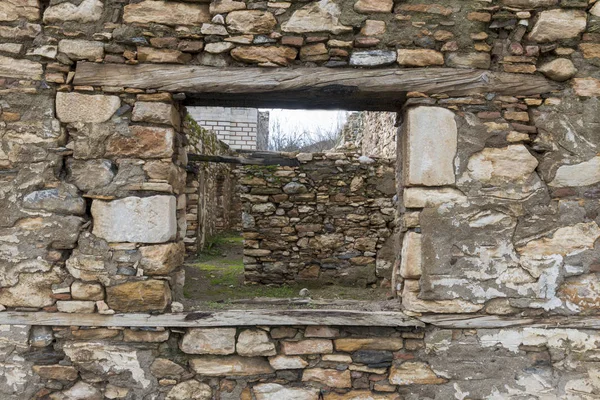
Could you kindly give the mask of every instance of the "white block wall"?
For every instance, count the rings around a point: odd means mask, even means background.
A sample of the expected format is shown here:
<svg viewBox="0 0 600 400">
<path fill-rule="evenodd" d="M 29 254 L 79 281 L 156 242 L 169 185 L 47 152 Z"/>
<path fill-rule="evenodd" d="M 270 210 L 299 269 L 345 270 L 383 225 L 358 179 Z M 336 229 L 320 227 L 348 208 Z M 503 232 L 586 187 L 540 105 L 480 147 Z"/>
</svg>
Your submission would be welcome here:
<svg viewBox="0 0 600 400">
<path fill-rule="evenodd" d="M 217 134 L 218 138 L 227 144 L 233 149 L 240 149 L 257 150 L 258 121 L 258 110 L 251 108 L 208 107 L 188 107 L 189 114 L 197 121 L 200 126 L 213 131 Z"/>
</svg>

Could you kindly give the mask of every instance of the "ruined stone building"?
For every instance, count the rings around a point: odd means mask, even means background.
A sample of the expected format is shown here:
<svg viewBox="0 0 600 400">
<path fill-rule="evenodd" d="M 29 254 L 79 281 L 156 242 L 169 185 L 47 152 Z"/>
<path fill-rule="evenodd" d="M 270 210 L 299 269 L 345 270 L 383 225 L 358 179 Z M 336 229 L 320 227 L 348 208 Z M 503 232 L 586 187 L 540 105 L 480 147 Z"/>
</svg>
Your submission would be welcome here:
<svg viewBox="0 0 600 400">
<path fill-rule="evenodd" d="M 600 399 L 600 104 L 600 2 L 593 0 L 387 0 L 256 1 L 250 0 L 0 0 L 0 399 L 253 400 Z M 279 308 L 190 312 L 181 305 L 185 251 L 236 214 L 243 229 L 247 280 L 276 285 L 301 280 L 382 286 L 391 294 L 385 306 L 336 309 L 283 306 Z M 375 112 L 351 143 L 332 152 L 276 155 L 235 152 L 186 113 L 191 107 L 338 109 Z M 240 193 L 240 209 L 228 214 L 226 194 Z M 214 160 L 244 163 L 234 183 L 231 165 Z M 262 165 L 273 158 L 281 165 Z"/>
<path fill-rule="evenodd" d="M 267 150 L 269 131 L 269 115 L 268 111 L 264 112 L 252 108 L 230 107 L 189 107 L 188 110 L 189 115 L 196 120 L 201 127 L 216 133 L 218 139 L 222 141 L 232 149 L 253 150 Z"/>
</svg>

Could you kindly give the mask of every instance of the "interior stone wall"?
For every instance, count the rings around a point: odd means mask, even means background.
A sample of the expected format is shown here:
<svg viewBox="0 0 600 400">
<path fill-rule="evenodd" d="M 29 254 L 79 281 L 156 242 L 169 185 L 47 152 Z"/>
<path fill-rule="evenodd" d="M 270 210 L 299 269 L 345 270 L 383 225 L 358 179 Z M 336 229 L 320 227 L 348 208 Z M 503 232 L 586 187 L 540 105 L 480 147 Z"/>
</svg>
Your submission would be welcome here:
<svg viewBox="0 0 600 400">
<path fill-rule="evenodd" d="M 227 231 L 239 231 L 241 227 L 241 201 L 237 186 L 237 177 L 231 164 L 202 162 L 188 164 L 186 183 L 186 216 L 187 228 L 184 240 L 187 252 L 194 254 L 204 249 L 211 237 Z M 184 129 L 188 143 L 186 151 L 193 154 L 230 156 L 235 154 L 226 143 L 219 140 L 218 136 L 215 132 L 202 127 L 188 114 L 184 125 Z"/>
<path fill-rule="evenodd" d="M 597 399 L 600 395 L 598 355 L 598 227 L 600 52 L 600 5 L 596 1 L 545 0 L 435 1 L 423 0 L 327 0 L 312 2 L 101 0 L 0 0 L 0 310 L 0 345 L 0 394 L 7 399 L 177 399 L 190 397 L 224 399 L 318 399 L 320 390 L 329 399 Z M 398 153 L 403 165 L 398 201 L 404 233 L 393 277 L 403 308 L 420 331 L 375 327 L 323 328 L 315 333 L 300 325 L 288 332 L 276 323 L 255 322 L 257 327 L 204 331 L 175 328 L 112 329 L 104 314 L 182 310 L 173 302 L 184 277 L 180 273 L 185 222 L 186 141 L 181 128 L 182 94 L 117 86 L 73 86 L 78 62 L 117 64 L 186 64 L 219 67 L 375 67 L 406 68 L 435 66 L 485 69 L 478 82 L 466 83 L 462 98 L 432 91 L 409 93 Z M 476 89 L 497 71 L 557 81 L 555 91 L 529 96 L 508 85 L 511 95 L 501 96 Z M 42 312 L 67 318 L 71 327 L 16 324 L 19 313 Z M 92 314 L 107 327 L 78 326 L 82 313 Z M 44 315 L 36 314 L 37 323 L 53 325 Z M 366 340 L 340 342 L 347 337 Z"/>
<path fill-rule="evenodd" d="M 311 285 L 337 284 L 363 287 L 374 284 L 385 284 L 389 287 L 394 258 L 393 254 L 395 217 L 393 198 L 396 192 L 394 160 L 370 158 L 354 152 L 340 150 L 323 153 L 300 153 L 294 157 L 301 163 L 298 167 L 250 166 L 241 169 L 240 179 L 243 207 L 244 262 L 246 281 L 276 284 L 302 282 Z"/>
</svg>

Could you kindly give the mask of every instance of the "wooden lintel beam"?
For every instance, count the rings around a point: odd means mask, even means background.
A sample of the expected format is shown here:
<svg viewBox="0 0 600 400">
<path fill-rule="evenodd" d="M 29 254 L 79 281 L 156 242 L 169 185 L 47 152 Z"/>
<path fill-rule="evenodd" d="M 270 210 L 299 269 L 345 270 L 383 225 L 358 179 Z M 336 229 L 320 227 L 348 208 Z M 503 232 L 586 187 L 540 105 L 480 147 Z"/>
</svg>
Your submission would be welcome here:
<svg viewBox="0 0 600 400">
<path fill-rule="evenodd" d="M 299 166 L 300 164 L 298 160 L 294 158 L 282 157 L 258 158 L 251 158 L 227 156 L 210 155 L 192 154 L 188 154 L 188 162 L 205 162 L 224 163 L 246 165 L 262 165 L 266 166 L 270 165 L 289 166 Z"/>
<path fill-rule="evenodd" d="M 420 92 L 428 94 L 445 94 L 453 97 L 488 93 L 504 95 L 538 95 L 561 89 L 561 85 L 551 81 L 540 75 L 529 75 L 469 69 L 435 68 L 382 69 L 326 68 L 223 68 L 158 64 L 120 65 L 78 62 L 73 84 L 87 86 L 115 86 L 173 92 L 183 92 L 202 102 L 216 102 L 248 106 L 275 105 L 292 105 L 299 108 L 337 107 L 351 109 L 379 109 L 393 111 L 399 109 L 407 92 Z"/>
</svg>

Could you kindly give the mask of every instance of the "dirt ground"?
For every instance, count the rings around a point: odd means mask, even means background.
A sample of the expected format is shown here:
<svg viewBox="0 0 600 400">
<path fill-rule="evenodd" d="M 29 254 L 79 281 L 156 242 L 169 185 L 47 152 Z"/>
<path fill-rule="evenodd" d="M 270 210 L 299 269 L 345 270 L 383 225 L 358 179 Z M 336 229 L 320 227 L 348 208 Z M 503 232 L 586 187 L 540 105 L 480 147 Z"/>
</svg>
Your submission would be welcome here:
<svg viewBox="0 0 600 400">
<path fill-rule="evenodd" d="M 230 233 L 218 236 L 209 241 L 207 249 L 197 256 L 188 259 L 185 266 L 186 278 L 184 293 L 186 310 L 251 309 L 312 309 L 327 308 L 375 311 L 386 310 L 399 310 L 399 303 L 395 300 L 388 300 L 389 290 L 380 288 L 361 288 L 338 286 L 329 286 L 309 289 L 309 297 L 300 297 L 300 291 L 305 287 L 301 285 L 286 285 L 280 286 L 244 284 L 243 247 L 243 240 L 239 234 Z"/>
</svg>

